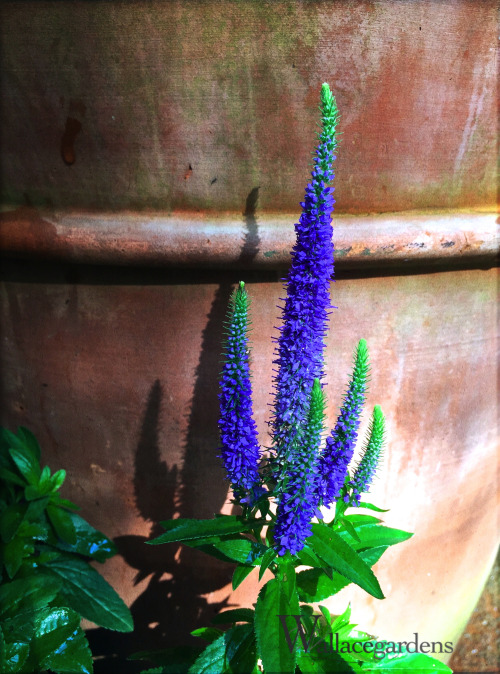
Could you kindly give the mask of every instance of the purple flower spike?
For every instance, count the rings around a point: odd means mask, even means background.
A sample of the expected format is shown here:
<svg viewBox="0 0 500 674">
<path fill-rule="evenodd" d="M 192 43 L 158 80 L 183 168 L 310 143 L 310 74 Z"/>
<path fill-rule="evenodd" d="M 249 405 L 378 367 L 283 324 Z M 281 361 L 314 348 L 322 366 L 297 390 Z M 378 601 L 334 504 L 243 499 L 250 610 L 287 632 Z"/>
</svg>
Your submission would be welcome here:
<svg viewBox="0 0 500 674">
<path fill-rule="evenodd" d="M 330 281 L 334 269 L 331 217 L 334 203 L 333 188 L 328 186 L 334 177 L 331 166 L 334 159 L 338 113 L 335 100 L 327 84 L 323 84 L 321 93 L 322 130 L 314 160 L 312 179 L 306 189 L 302 215 L 295 227 L 296 243 L 292 251 L 292 262 L 286 281 L 287 295 L 283 309 L 283 322 L 278 340 L 276 364 L 274 418 L 272 423 L 274 452 L 273 472 L 278 481 L 282 472 L 296 450 L 297 438 L 306 419 L 310 393 L 314 380 L 323 376 L 324 337 L 331 306 L 329 291 Z"/>
<path fill-rule="evenodd" d="M 365 398 L 367 377 L 369 369 L 367 343 L 363 338 L 358 345 L 355 356 L 355 363 L 350 383 L 335 427 L 326 441 L 326 445 L 319 462 L 320 484 L 320 496 L 325 506 L 329 506 L 338 499 L 346 478 L 348 466 L 352 458 L 358 434 L 361 413 Z"/>
<path fill-rule="evenodd" d="M 376 472 L 382 453 L 385 437 L 385 418 L 380 407 L 377 404 L 374 408 L 373 414 L 365 445 L 361 459 L 356 469 L 350 484 L 352 486 L 351 501 L 354 505 L 359 505 L 360 497 L 363 492 L 368 492 Z"/>
<path fill-rule="evenodd" d="M 288 551 L 292 554 L 298 553 L 303 548 L 306 538 L 312 534 L 311 523 L 312 519 L 318 515 L 317 464 L 324 416 L 324 395 L 319 381 L 316 377 L 310 396 L 310 402 L 305 431 L 297 438 L 297 442 L 288 464 L 283 479 L 283 484 L 278 485 L 280 492 L 274 536 L 278 552 L 281 556 Z"/>
<path fill-rule="evenodd" d="M 235 497 L 239 500 L 244 499 L 246 503 L 254 500 L 255 496 L 259 491 L 260 479 L 258 469 L 260 454 L 256 424 L 253 418 L 252 403 L 252 390 L 249 371 L 248 356 L 248 297 L 242 281 L 232 297 L 228 313 L 227 334 L 219 397 L 220 405 L 220 417 L 219 422 L 221 446 L 221 454 Z"/>
</svg>

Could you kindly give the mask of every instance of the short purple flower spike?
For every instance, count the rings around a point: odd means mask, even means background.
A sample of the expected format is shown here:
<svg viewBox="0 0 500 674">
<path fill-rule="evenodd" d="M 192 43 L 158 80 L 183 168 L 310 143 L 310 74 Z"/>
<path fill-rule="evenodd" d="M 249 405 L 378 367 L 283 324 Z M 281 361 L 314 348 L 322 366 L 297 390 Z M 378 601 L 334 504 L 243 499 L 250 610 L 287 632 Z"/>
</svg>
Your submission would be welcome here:
<svg viewBox="0 0 500 674">
<path fill-rule="evenodd" d="M 295 554 L 303 548 L 305 540 L 312 532 L 311 524 L 314 517 L 318 515 L 317 478 L 317 470 L 318 452 L 323 429 L 324 409 L 324 395 L 319 381 L 316 377 L 310 396 L 310 402 L 306 426 L 303 434 L 297 437 L 297 443 L 286 467 L 286 471 L 280 491 L 274 537 L 279 554 L 283 556 L 288 550 L 291 554 Z"/>
<path fill-rule="evenodd" d="M 258 471 L 260 452 L 256 425 L 253 418 L 252 401 L 252 390 L 249 371 L 248 356 L 248 297 L 242 281 L 233 295 L 228 313 L 226 342 L 219 397 L 220 403 L 220 417 L 219 422 L 221 445 L 221 455 L 235 496 L 240 499 L 246 496 L 245 503 L 249 500 L 248 491 L 259 493 L 260 477 Z"/>
<path fill-rule="evenodd" d="M 351 378 L 337 422 L 331 434 L 328 438 L 319 463 L 320 483 L 320 497 L 324 506 L 331 506 L 339 497 L 347 475 L 347 469 L 353 455 L 358 434 L 361 414 L 365 398 L 367 380 L 369 369 L 367 343 L 363 338 L 359 343 L 355 355 L 355 362 Z"/>
</svg>

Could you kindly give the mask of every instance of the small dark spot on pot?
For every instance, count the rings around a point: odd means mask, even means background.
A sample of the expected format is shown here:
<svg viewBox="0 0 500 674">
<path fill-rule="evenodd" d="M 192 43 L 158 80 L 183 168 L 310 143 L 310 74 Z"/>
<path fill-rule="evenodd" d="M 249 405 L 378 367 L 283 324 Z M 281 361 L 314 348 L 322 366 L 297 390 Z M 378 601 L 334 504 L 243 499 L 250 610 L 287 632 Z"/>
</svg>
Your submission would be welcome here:
<svg viewBox="0 0 500 674">
<path fill-rule="evenodd" d="M 75 140 L 82 127 L 81 122 L 75 118 L 69 116 L 66 121 L 65 129 L 61 141 L 61 155 L 64 162 L 68 165 L 74 164 L 76 157 L 74 146 Z"/>
<path fill-rule="evenodd" d="M 441 242 L 441 247 L 446 248 L 447 248 L 451 247 L 455 245 L 455 242 L 453 241 L 447 241 L 442 243 Z"/>
</svg>

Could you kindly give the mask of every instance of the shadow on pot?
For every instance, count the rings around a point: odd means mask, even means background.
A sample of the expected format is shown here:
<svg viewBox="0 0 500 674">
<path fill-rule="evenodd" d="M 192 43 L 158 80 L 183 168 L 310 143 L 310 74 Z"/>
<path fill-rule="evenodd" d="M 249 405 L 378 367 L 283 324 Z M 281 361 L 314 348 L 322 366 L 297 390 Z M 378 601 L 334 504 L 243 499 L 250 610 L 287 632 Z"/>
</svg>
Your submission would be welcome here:
<svg viewBox="0 0 500 674">
<path fill-rule="evenodd" d="M 217 450 L 219 408 L 217 395 L 213 392 L 220 373 L 220 355 L 224 321 L 234 284 L 223 281 L 216 291 L 203 335 L 186 438 L 183 465 L 180 471 L 176 465 L 170 467 L 162 460 L 159 447 L 160 427 L 160 412 L 163 390 L 161 382 L 157 379 L 151 388 L 143 417 L 140 436 L 135 453 L 134 490 L 137 509 L 143 519 L 152 522 L 150 538 L 132 535 L 116 537 L 115 542 L 119 552 L 129 566 L 137 570 L 134 586 L 151 575 L 147 588 L 130 606 L 135 628 L 132 634 L 123 634 L 100 628 L 88 630 L 87 635 L 95 659 L 94 674 L 108 674 L 115 671 L 124 674 L 134 674 L 146 668 L 144 662 L 128 661 L 128 656 L 134 652 L 159 649 L 186 644 L 200 645 L 200 640 L 190 636 L 190 632 L 199 627 L 209 625 L 213 617 L 228 604 L 228 600 L 209 604 L 203 595 L 219 590 L 231 582 L 234 566 L 212 558 L 196 550 L 175 544 L 149 546 L 145 543 L 164 532 L 159 522 L 173 517 L 190 518 L 208 518 L 220 511 L 227 498 L 228 485 L 220 466 L 220 479 L 213 480 L 207 490 L 206 474 L 213 474 L 214 454 Z M 255 187 L 248 195 L 243 215 L 247 229 L 240 256 L 241 261 L 247 263 L 257 254 L 260 241 L 255 214 L 259 188 Z"/>
</svg>

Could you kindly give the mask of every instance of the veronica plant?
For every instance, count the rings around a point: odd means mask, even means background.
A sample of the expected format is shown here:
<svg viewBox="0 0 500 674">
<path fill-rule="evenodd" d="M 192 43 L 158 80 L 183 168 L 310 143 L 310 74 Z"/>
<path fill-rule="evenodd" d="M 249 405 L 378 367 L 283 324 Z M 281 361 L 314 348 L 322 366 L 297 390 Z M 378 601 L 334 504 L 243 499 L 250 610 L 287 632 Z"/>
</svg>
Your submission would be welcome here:
<svg viewBox="0 0 500 674">
<path fill-rule="evenodd" d="M 354 365 L 337 421 L 329 433 L 325 425 L 324 347 L 327 324 L 331 312 L 330 287 L 334 265 L 331 218 L 334 204 L 332 183 L 337 137 L 338 109 L 327 83 L 321 89 L 321 125 L 310 181 L 306 188 L 301 217 L 295 227 L 296 235 L 276 346 L 273 417 L 271 422 L 272 448 L 266 452 L 260 448 L 253 414 L 249 359 L 249 302 L 245 284 L 240 282 L 231 299 L 226 328 L 226 340 L 220 388 L 220 452 L 231 486 L 234 504 L 241 507 L 240 514 L 217 516 L 210 520 L 176 519 L 161 523 L 167 531 L 149 544 L 180 542 L 236 564 L 233 576 L 233 590 L 257 567 L 260 581 L 267 569 L 273 576 L 262 588 L 253 608 L 226 610 L 212 621 L 229 628 L 207 627 L 191 632 L 209 642 L 205 650 L 172 649 L 158 654 L 142 652 L 134 657 L 153 660 L 157 666 L 148 672 L 237 673 L 364 672 L 398 668 L 407 671 L 452 671 L 426 654 L 408 652 L 404 643 L 384 642 L 356 629 L 350 621 L 350 607 L 340 616 L 332 616 L 324 605 L 316 615 L 310 603 L 321 602 L 353 582 L 379 600 L 385 597 L 372 568 L 388 547 L 406 541 L 412 534 L 385 526 L 374 516 L 349 512 L 351 507 L 385 512 L 364 500 L 378 468 L 385 439 L 384 417 L 380 407 L 375 406 L 369 431 L 356 468 L 351 468 L 370 373 L 366 340 L 360 340 L 355 351 Z M 334 514 L 323 519 L 320 507 Z"/>
</svg>

